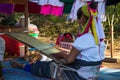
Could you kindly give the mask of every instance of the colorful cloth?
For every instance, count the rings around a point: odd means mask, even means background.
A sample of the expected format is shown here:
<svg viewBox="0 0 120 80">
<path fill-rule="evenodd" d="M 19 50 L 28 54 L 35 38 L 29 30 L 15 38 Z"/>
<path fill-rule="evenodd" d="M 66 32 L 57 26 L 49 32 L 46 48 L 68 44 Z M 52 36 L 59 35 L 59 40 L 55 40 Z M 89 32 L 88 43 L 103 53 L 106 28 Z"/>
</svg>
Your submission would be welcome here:
<svg viewBox="0 0 120 80">
<path fill-rule="evenodd" d="M 9 15 L 13 13 L 14 11 L 14 4 L 0 4 L 0 13 L 5 14 L 9 14 Z"/>
<path fill-rule="evenodd" d="M 63 7 L 53 6 L 52 5 L 52 9 L 50 14 L 54 16 L 58 16 L 58 17 L 63 15 L 63 10 L 64 8 Z"/>
<path fill-rule="evenodd" d="M 60 45 L 61 40 L 63 42 L 72 42 L 73 42 L 75 38 L 74 35 L 73 35 L 70 33 L 66 33 L 62 34 L 58 36 L 56 41 L 56 45 Z M 67 41 L 66 40 L 67 38 Z"/>
<path fill-rule="evenodd" d="M 49 15 L 51 12 L 52 6 L 50 5 L 42 5 L 41 7 L 40 14 L 45 15 Z"/>
<path fill-rule="evenodd" d="M 86 2 L 83 0 L 84 1 L 80 0 L 75 0 L 72 7 L 71 11 L 69 15 L 71 20 L 74 21 L 78 20 L 77 19 L 77 15 L 76 15 L 79 8 L 83 6 Z M 105 16 L 105 1 L 103 0 L 94 0 L 98 2 L 98 13 L 97 18 L 98 16 L 101 20 L 102 22 L 104 20 Z"/>
<path fill-rule="evenodd" d="M 40 14 L 47 15 L 49 15 L 58 16 L 58 17 L 63 15 L 63 9 L 64 3 L 63 3 L 58 0 L 39 0 L 39 5 L 41 5 L 41 9 Z"/>
<path fill-rule="evenodd" d="M 101 24 L 99 23 L 101 23 L 100 20 L 99 21 L 97 16 L 98 12 L 97 9 L 94 9 L 89 6 L 91 3 L 89 3 L 85 4 L 84 7 L 83 5 L 81 9 L 82 9 L 83 14 L 89 18 L 84 26 L 83 25 L 82 33 L 79 33 L 78 36 L 80 36 L 86 33 L 88 33 L 90 28 L 91 28 L 91 30 L 93 34 L 96 45 L 98 45 L 101 41 L 102 40 L 105 38 L 104 32 Z"/>
<path fill-rule="evenodd" d="M 14 11 L 15 12 L 24 12 L 25 10 L 25 5 L 20 4 L 15 4 Z"/>
<path fill-rule="evenodd" d="M 41 7 L 42 6 L 38 5 L 38 3 L 34 2 L 30 2 L 29 0 L 28 5 L 29 14 L 30 13 L 39 14 L 40 13 L 40 9 Z"/>
<path fill-rule="evenodd" d="M 75 0 L 61 0 L 59 1 L 64 2 L 64 9 L 63 13 L 70 13 L 70 12 L 72 8 L 72 6 Z"/>
</svg>

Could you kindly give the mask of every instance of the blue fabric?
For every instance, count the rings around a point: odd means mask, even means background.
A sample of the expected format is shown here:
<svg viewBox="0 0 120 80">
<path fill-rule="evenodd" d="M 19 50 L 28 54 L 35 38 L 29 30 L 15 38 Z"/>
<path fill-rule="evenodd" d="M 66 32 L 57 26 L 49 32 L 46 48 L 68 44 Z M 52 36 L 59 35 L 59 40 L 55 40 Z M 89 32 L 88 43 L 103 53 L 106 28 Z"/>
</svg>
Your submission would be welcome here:
<svg viewBox="0 0 120 80">
<path fill-rule="evenodd" d="M 99 80 L 120 80 L 120 69 L 108 68 L 101 68 L 99 74 L 100 78 L 99 76 Z"/>
<path fill-rule="evenodd" d="M 37 76 L 50 78 L 51 77 L 50 74 L 50 67 L 49 66 L 50 62 L 45 61 L 41 62 L 43 61 L 40 61 L 36 62 L 36 64 L 31 65 L 31 72 L 32 74 Z"/>
<path fill-rule="evenodd" d="M 30 72 L 31 66 L 30 64 L 26 64 L 23 69 L 25 71 Z"/>
<path fill-rule="evenodd" d="M 63 75 L 62 76 L 63 80 L 87 80 L 79 76 L 76 72 L 65 70 L 63 71 L 62 72 Z M 67 79 L 66 77 L 67 75 Z"/>
<path fill-rule="evenodd" d="M 29 72 L 27 72 L 23 70 L 15 68 L 12 68 L 10 64 L 12 62 L 10 61 L 5 61 L 2 63 L 3 67 L 3 72 L 4 80 L 51 80 L 47 78 L 43 78 L 37 77 L 33 75 Z"/>
<path fill-rule="evenodd" d="M 3 67 L 3 76 L 6 78 L 3 80 L 51 80 L 47 78 L 42 78 L 33 76 L 30 72 L 26 72 L 26 71 L 20 69 L 12 68 L 10 64 L 10 61 L 5 61 L 2 63 Z M 99 77 L 100 76 L 98 80 L 120 80 L 120 69 L 105 68 L 101 68 L 99 73 Z"/>
<path fill-rule="evenodd" d="M 88 62 L 83 60 L 77 59 L 75 59 L 74 63 L 72 63 L 68 65 L 67 66 L 77 69 L 78 69 L 83 66 L 92 66 L 101 65 L 102 61 L 92 62 Z"/>
</svg>

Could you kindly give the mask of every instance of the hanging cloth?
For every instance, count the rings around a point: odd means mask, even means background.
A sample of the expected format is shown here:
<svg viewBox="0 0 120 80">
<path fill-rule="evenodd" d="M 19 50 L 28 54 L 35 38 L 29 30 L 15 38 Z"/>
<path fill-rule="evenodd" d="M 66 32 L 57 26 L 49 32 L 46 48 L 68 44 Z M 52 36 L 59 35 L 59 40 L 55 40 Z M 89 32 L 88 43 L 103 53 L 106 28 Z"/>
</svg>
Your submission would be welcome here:
<svg viewBox="0 0 120 80">
<path fill-rule="evenodd" d="M 63 15 L 64 3 L 59 1 L 60 0 L 49 0 L 48 5 L 49 3 L 52 7 L 51 12 L 50 14 L 54 16 L 58 16 L 58 17 Z"/>
<path fill-rule="evenodd" d="M 28 1 L 28 9 L 29 13 L 39 14 L 40 12 L 40 5 L 38 5 L 38 2 Z"/>
<path fill-rule="evenodd" d="M 0 13 L 3 14 L 9 14 L 9 15 L 13 13 L 14 11 L 14 4 L 0 4 Z"/>
<path fill-rule="evenodd" d="M 74 2 L 76 0 L 61 0 L 59 1 L 64 2 L 64 9 L 63 13 L 70 13 L 71 10 Z"/>
<path fill-rule="evenodd" d="M 77 10 L 85 4 L 88 0 L 75 0 L 75 2 L 74 2 L 70 13 L 69 16 L 72 21 L 76 21 L 77 20 L 77 16 L 76 13 L 77 15 Z M 98 2 L 98 15 L 97 15 L 100 20 L 101 18 L 101 21 L 105 20 L 105 1 L 103 0 L 96 0 L 94 1 Z"/>
</svg>

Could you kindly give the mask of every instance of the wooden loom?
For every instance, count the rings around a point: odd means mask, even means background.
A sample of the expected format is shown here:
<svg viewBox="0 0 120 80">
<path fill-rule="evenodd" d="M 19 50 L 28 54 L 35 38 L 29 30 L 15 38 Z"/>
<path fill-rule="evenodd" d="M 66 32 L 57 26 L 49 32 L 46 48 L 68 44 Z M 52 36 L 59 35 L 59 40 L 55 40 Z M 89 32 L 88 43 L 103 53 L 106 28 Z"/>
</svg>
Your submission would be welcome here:
<svg viewBox="0 0 120 80">
<path fill-rule="evenodd" d="M 42 54 L 46 55 L 47 57 L 51 58 L 57 62 L 58 63 L 60 63 L 59 60 L 58 60 L 50 54 L 55 54 L 56 52 L 56 54 L 60 52 L 59 50 L 51 46 L 49 45 L 51 44 L 47 44 L 42 42 L 35 38 L 32 38 L 34 37 L 27 35 L 29 34 L 15 32 L 8 32 L 6 33 L 5 34 L 21 42 L 30 47 L 33 47 L 37 49 L 35 50 L 37 50 Z"/>
</svg>

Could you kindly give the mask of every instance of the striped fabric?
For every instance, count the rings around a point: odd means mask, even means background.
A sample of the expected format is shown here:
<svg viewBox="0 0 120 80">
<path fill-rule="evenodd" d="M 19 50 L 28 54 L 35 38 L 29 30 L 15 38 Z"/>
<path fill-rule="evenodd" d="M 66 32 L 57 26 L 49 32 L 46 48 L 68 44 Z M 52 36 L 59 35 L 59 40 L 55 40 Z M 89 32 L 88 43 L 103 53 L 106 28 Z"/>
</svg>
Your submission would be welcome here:
<svg viewBox="0 0 120 80">
<path fill-rule="evenodd" d="M 62 42 L 61 40 L 59 48 L 63 53 L 68 54 L 69 54 L 72 48 L 72 43 L 70 42 Z"/>
</svg>

